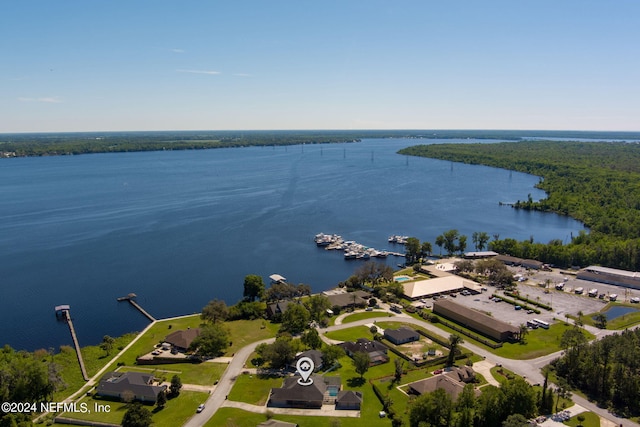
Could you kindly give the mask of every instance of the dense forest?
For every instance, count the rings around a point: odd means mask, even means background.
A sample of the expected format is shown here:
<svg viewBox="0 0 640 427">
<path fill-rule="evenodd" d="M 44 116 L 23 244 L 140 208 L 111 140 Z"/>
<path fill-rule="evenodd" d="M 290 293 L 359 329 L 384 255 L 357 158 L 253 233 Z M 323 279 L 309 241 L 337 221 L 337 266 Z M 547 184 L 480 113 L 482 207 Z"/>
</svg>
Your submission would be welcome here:
<svg viewBox="0 0 640 427">
<path fill-rule="evenodd" d="M 604 337 L 599 340 L 587 343 L 586 338 L 568 340 L 563 357 L 553 363 L 558 377 L 565 380 L 572 386 L 581 389 L 592 399 L 598 402 L 599 406 L 611 408 L 617 413 L 627 417 L 640 415 L 640 408 L 637 404 L 640 400 L 640 329 L 624 330 L 621 334 L 616 334 Z"/>
<path fill-rule="evenodd" d="M 45 156 L 60 155 L 72 155 L 93 153 L 208 149 L 253 146 L 263 146 L 350 142 L 357 142 L 358 138 L 347 132 L 288 132 L 248 131 L 244 132 L 220 131 L 205 131 L 201 132 L 123 132 L 83 133 L 27 134 L 8 134 L 0 135 L 0 153 L 5 157 Z"/>
<path fill-rule="evenodd" d="M 492 250 L 526 258 L 531 258 L 561 266 L 598 264 L 637 271 L 640 267 L 640 144 L 619 142 L 533 141 L 521 141 L 490 144 L 452 144 L 420 145 L 401 150 L 400 154 L 420 156 L 473 164 L 492 166 L 533 174 L 542 177 L 537 187 L 547 192 L 547 197 L 535 202 L 529 194 L 526 200 L 516 202 L 513 207 L 517 209 L 536 210 L 568 215 L 583 222 L 591 231 L 573 237 L 571 242 L 564 244 L 560 239 L 539 244 L 531 240 L 519 242 L 512 239 L 495 240 L 489 245 Z"/>
</svg>

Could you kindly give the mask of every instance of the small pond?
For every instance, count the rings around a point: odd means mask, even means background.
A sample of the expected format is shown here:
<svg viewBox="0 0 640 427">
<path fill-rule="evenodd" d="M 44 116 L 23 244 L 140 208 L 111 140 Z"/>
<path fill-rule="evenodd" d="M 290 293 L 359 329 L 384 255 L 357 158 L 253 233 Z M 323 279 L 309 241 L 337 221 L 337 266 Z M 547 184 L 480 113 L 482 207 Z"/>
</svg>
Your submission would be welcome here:
<svg viewBox="0 0 640 427">
<path fill-rule="evenodd" d="M 633 307 L 623 306 L 614 306 L 607 310 L 607 311 L 603 313 L 607 315 L 607 320 L 611 320 L 627 314 L 636 312 L 640 311 L 639 309 Z"/>
</svg>

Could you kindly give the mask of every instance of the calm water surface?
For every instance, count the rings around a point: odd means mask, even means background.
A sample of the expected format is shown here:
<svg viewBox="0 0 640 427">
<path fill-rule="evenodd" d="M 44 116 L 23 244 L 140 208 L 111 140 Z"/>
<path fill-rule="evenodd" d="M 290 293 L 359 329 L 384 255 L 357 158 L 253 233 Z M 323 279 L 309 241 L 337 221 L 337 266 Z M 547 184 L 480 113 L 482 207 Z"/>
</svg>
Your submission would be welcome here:
<svg viewBox="0 0 640 427">
<path fill-rule="evenodd" d="M 47 348 L 72 343 L 66 325 L 55 321 L 53 306 L 69 303 L 81 345 L 96 344 L 106 334 L 113 336 L 142 329 L 148 322 L 127 304 L 116 302 L 116 297 L 135 291 L 141 304 L 157 318 L 197 312 L 211 299 L 218 298 L 232 304 L 242 297 L 244 275 L 282 274 L 293 283 L 309 283 L 315 292 L 330 288 L 353 273 L 360 261 L 344 261 L 341 254 L 316 248 L 311 238 L 319 232 L 342 234 L 346 238 L 380 249 L 388 247 L 387 236 L 400 233 L 433 242 L 436 236 L 453 227 L 470 236 L 474 231 L 545 242 L 557 238 L 566 241 L 583 227 L 579 222 L 558 215 L 518 211 L 498 203 L 545 196 L 533 187 L 538 177 L 498 169 L 401 156 L 395 151 L 414 144 L 416 140 L 386 139 L 344 144 L 240 148 L 193 151 L 104 154 L 64 157 L 8 159 L 0 161 L 0 290 L 0 343 L 26 349 Z M 403 260 L 390 257 L 386 262 L 394 266 Z"/>
</svg>

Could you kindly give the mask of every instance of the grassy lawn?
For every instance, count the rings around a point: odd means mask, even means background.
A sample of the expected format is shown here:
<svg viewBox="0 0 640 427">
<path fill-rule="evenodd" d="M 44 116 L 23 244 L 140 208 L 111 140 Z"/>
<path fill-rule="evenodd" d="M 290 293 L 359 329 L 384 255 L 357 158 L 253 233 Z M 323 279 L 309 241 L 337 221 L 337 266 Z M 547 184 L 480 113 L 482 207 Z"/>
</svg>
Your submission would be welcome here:
<svg viewBox="0 0 640 427">
<path fill-rule="evenodd" d="M 88 373 L 91 377 L 110 362 L 109 370 L 115 370 L 118 362 L 129 367 L 135 366 L 136 358 L 149 352 L 169 334 L 177 330 L 200 327 L 201 323 L 201 317 L 197 314 L 176 319 L 158 321 L 143 335 L 120 357 L 113 361 L 110 359 L 135 338 L 136 334 L 128 334 L 117 338 L 109 357 L 99 346 L 84 347 L 81 349 Z M 244 346 L 250 343 L 275 336 L 279 326 L 262 320 L 241 320 L 225 323 L 230 329 L 232 344 L 225 355 L 230 356 Z M 61 368 L 61 374 L 66 385 L 64 389 L 57 391 L 54 396 L 57 400 L 62 400 L 84 386 L 85 382 L 82 378 L 74 349 L 64 345 L 59 353 L 54 356 L 55 361 Z M 190 364 L 186 363 L 176 365 L 170 364 L 153 366 L 159 370 L 181 371 L 180 377 L 183 383 L 206 385 L 212 384 L 220 377 L 226 366 L 208 363 L 204 364 Z"/>
<path fill-rule="evenodd" d="M 171 381 L 172 375 L 178 375 L 183 384 L 212 385 L 220 378 L 227 367 L 227 364 L 208 362 L 204 362 L 199 364 L 186 363 L 161 365 L 133 366 L 123 366 L 118 370 L 123 371 L 150 372 L 157 378 L 163 378 L 167 381 Z"/>
<path fill-rule="evenodd" d="M 269 322 L 261 319 L 255 320 L 238 320 L 224 323 L 230 328 L 231 334 L 230 341 L 231 339 L 232 344 L 225 353 L 225 356 L 230 356 L 243 347 L 251 343 L 265 339 L 275 337 L 280 325 Z"/>
<path fill-rule="evenodd" d="M 352 314 L 345 317 L 342 321 L 343 324 L 346 323 L 354 322 L 365 319 L 381 317 L 382 316 L 387 316 L 392 317 L 392 314 L 384 311 L 374 311 L 367 312 L 361 312 Z"/>
<path fill-rule="evenodd" d="M 229 400 L 238 401 L 260 406 L 265 405 L 272 388 L 281 388 L 284 378 L 275 376 L 250 375 L 244 374 L 238 376 L 229 395 Z"/>
<path fill-rule="evenodd" d="M 514 359 L 531 359 L 555 352 L 561 350 L 560 343 L 562 335 L 566 330 L 573 327 L 572 325 L 567 325 L 563 322 L 558 322 L 551 325 L 548 330 L 541 328 L 530 330 L 525 339 L 526 344 L 516 343 L 503 343 L 502 347 L 491 351 L 496 354 L 503 357 Z M 583 331 L 589 340 L 594 339 L 593 335 L 585 330 Z"/>
<path fill-rule="evenodd" d="M 505 342 L 501 348 L 494 349 L 487 346 L 440 323 L 433 323 L 433 325 L 441 329 L 447 334 L 457 334 L 461 336 L 464 341 L 472 343 L 493 353 L 500 356 L 513 359 L 523 360 L 535 358 L 561 350 L 560 343 L 562 335 L 568 328 L 572 328 L 573 324 L 567 324 L 563 321 L 558 321 L 551 325 L 549 329 L 537 328 L 539 329 L 530 330 L 525 339 L 525 343 L 509 343 Z M 592 340 L 594 336 L 586 330 L 582 330 L 588 340 Z"/>
<path fill-rule="evenodd" d="M 325 427 L 330 426 L 333 419 L 339 420 L 339 427 L 360 427 L 365 419 L 368 427 L 387 427 L 391 424 L 387 418 L 381 419 L 376 414 L 375 418 L 349 418 L 337 418 L 318 416 L 308 416 L 274 415 L 273 419 L 297 424 L 304 427 Z M 267 416 L 264 414 L 253 413 L 233 408 L 223 407 L 218 410 L 214 416 L 205 425 L 205 427 L 254 427 L 260 423 L 267 420 Z M 377 400 L 373 394 L 373 398 Z"/>
<path fill-rule="evenodd" d="M 199 404 L 204 402 L 208 397 L 207 393 L 187 391 L 182 391 L 177 398 L 170 399 L 162 410 L 156 411 L 154 406 L 146 406 L 152 413 L 153 423 L 154 427 L 174 427 L 184 424 L 191 416 L 195 414 L 195 410 Z M 96 399 L 85 395 L 78 403 L 86 403 L 90 412 L 84 413 L 66 413 L 62 415 L 70 418 L 93 421 L 100 421 L 110 423 L 120 423 L 127 409 L 125 403 L 108 400 Z M 94 412 L 95 404 L 104 405 L 110 412 Z"/>
<path fill-rule="evenodd" d="M 329 338 L 334 340 L 345 341 L 355 341 L 359 338 L 363 338 L 372 339 L 372 335 L 368 327 L 364 326 L 356 326 L 354 327 L 341 330 L 337 331 L 328 332 L 324 335 Z"/>
<path fill-rule="evenodd" d="M 55 392 L 54 397 L 59 402 L 86 384 L 82 377 L 75 350 L 69 346 L 61 346 L 59 353 L 54 355 L 54 361 L 60 368 L 61 375 L 66 386 L 62 389 Z M 111 358 L 135 338 L 136 334 L 130 333 L 114 339 L 115 341 L 110 357 L 106 355 L 105 351 L 98 346 L 89 346 L 81 348 L 81 352 L 84 360 L 88 375 L 92 376 L 108 363 L 110 362 Z"/>
<path fill-rule="evenodd" d="M 585 421 L 581 423 L 577 420 L 577 415 L 568 420 L 563 423 L 566 425 L 573 426 L 577 426 L 581 425 L 584 427 L 600 427 L 600 419 L 598 415 L 592 412 L 583 412 L 581 415 L 585 417 Z"/>
</svg>

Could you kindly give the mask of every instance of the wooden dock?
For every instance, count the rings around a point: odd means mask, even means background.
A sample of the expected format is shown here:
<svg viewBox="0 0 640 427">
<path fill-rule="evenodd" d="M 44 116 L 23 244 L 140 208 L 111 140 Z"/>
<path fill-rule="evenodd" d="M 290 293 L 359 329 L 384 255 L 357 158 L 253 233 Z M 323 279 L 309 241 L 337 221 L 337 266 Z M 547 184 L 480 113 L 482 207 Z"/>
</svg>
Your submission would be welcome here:
<svg viewBox="0 0 640 427">
<path fill-rule="evenodd" d="M 117 301 L 127 301 L 135 308 L 140 312 L 152 322 L 156 322 L 156 319 L 139 305 L 135 300 L 137 296 L 135 293 L 131 293 L 124 297 L 119 297 L 118 296 Z"/>
<path fill-rule="evenodd" d="M 91 379 L 87 374 L 80 347 L 70 314 L 70 308 L 67 304 L 63 306 L 56 306 L 55 309 L 57 317 L 61 318 L 68 324 L 74 345 L 78 361 L 81 371 L 83 377 L 85 381 L 89 381 Z"/>
</svg>

